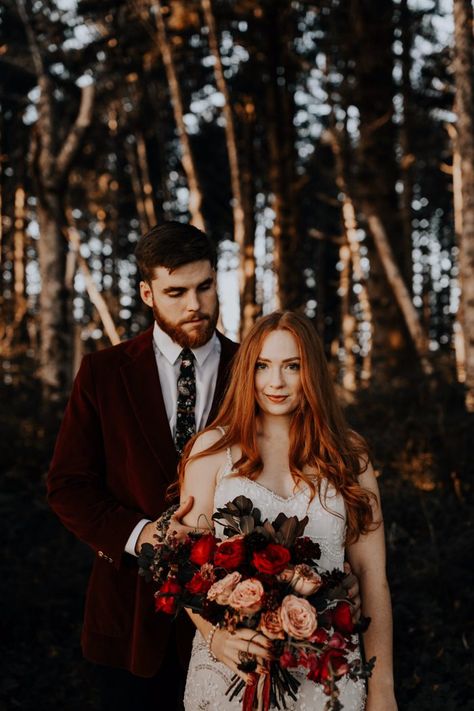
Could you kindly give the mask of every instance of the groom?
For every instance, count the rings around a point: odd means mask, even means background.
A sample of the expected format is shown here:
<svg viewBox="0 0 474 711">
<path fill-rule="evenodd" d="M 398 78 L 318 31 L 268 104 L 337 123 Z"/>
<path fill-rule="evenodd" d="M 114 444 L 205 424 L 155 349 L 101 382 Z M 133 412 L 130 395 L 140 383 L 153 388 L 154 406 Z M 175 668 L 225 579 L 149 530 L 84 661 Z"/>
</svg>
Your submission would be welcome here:
<svg viewBox="0 0 474 711">
<path fill-rule="evenodd" d="M 48 477 L 48 498 L 51 506 L 68 529 L 95 551 L 95 558 L 87 592 L 82 639 L 84 657 L 99 666 L 104 709 L 127 710 L 138 708 L 179 709 L 179 688 L 189 653 L 192 629 L 185 615 L 175 623 L 155 613 L 151 586 L 138 576 L 136 555 L 144 541 L 154 542 L 155 522 L 168 507 L 166 489 L 175 480 L 179 454 L 188 437 L 214 419 L 225 387 L 230 362 L 238 346 L 215 330 L 218 317 L 215 249 L 207 236 L 193 226 L 169 221 L 153 229 L 139 240 L 135 255 L 142 276 L 140 291 L 142 299 L 154 312 L 154 326 L 128 342 L 85 356 L 78 372 L 60 430 Z M 183 384 L 191 387 L 191 396 L 183 399 Z"/>
</svg>

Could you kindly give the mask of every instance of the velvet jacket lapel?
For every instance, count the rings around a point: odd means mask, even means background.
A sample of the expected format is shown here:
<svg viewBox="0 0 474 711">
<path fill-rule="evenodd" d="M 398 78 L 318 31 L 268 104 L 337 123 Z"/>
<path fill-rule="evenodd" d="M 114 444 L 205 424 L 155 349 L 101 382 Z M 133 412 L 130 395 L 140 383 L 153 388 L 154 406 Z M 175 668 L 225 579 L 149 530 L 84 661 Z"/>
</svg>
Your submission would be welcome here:
<svg viewBox="0 0 474 711">
<path fill-rule="evenodd" d="M 122 376 L 132 409 L 140 425 L 141 429 L 167 480 L 171 482 L 176 479 L 178 458 L 170 430 L 160 384 L 152 341 L 153 328 L 150 328 L 131 342 L 128 354 L 129 360 L 121 369 Z"/>
</svg>

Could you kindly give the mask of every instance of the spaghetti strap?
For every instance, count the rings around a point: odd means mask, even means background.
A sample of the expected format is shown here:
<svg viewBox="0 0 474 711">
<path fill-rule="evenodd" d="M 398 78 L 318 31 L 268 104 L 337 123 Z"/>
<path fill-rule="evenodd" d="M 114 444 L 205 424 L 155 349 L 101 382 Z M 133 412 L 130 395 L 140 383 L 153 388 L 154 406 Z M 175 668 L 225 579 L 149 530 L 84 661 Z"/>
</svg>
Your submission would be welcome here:
<svg viewBox="0 0 474 711">
<path fill-rule="evenodd" d="M 226 447 L 226 463 L 223 469 L 218 476 L 216 484 L 218 483 L 226 476 L 232 472 L 233 468 L 233 463 L 231 451 L 231 447 Z M 225 434 L 225 428 L 221 426 L 216 426 L 216 429 L 219 429 L 224 436 Z"/>
</svg>

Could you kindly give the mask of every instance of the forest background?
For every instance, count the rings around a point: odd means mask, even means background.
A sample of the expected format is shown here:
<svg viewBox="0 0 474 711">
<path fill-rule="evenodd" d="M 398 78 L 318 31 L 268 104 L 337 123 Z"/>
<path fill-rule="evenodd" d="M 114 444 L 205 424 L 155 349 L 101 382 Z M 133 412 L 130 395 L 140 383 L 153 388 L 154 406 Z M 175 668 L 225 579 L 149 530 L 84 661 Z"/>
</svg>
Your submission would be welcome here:
<svg viewBox="0 0 474 711">
<path fill-rule="evenodd" d="M 474 178 L 473 29 L 471 0 L 323 0 L 315 4 L 301 0 L 57 0 L 3 0 L 0 9 L 0 373 L 2 572 L 2 656 L 0 709 L 97 709 L 96 692 L 87 679 L 79 648 L 82 605 L 91 553 L 64 530 L 46 506 L 44 482 L 61 413 L 82 355 L 135 335 L 150 323 L 150 315 L 139 302 L 133 249 L 140 234 L 164 219 L 188 220 L 206 229 L 218 246 L 222 330 L 238 341 L 257 317 L 278 307 L 302 310 L 313 319 L 324 341 L 337 387 L 351 424 L 369 439 L 382 491 L 395 625 L 395 666 L 399 709 L 473 709 L 473 578 L 471 566 L 474 380 Z"/>
</svg>

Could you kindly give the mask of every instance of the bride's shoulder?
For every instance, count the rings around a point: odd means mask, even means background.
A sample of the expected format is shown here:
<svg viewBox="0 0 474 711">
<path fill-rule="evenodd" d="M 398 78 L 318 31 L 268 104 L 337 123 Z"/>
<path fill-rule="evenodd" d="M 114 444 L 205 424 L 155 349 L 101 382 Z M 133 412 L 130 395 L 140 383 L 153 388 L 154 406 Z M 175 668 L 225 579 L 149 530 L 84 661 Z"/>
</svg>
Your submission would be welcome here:
<svg viewBox="0 0 474 711">
<path fill-rule="evenodd" d="M 191 449 L 190 456 L 204 453 L 215 445 L 223 438 L 224 432 L 218 428 L 212 428 L 214 429 L 205 430 L 197 436 Z M 215 457 L 218 455 L 225 456 L 225 449 L 214 451 L 209 453 L 209 457 Z"/>
</svg>

